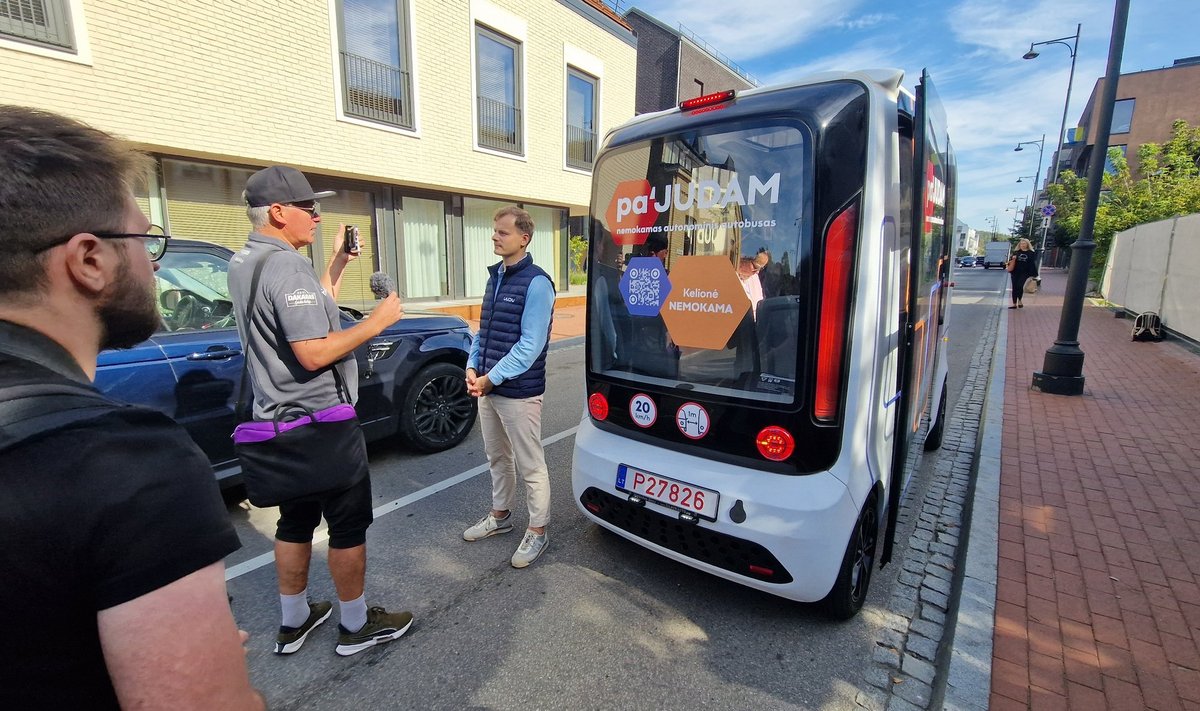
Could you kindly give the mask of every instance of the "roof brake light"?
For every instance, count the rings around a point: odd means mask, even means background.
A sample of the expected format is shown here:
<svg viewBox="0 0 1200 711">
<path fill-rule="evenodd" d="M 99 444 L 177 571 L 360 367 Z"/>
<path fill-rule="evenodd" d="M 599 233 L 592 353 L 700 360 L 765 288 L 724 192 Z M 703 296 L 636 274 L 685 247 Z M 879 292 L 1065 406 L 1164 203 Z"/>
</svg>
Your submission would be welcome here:
<svg viewBox="0 0 1200 711">
<path fill-rule="evenodd" d="M 688 111 L 723 103 L 732 100 L 735 96 L 735 90 L 728 90 L 706 95 L 683 101 L 678 105 L 681 110 Z"/>
</svg>

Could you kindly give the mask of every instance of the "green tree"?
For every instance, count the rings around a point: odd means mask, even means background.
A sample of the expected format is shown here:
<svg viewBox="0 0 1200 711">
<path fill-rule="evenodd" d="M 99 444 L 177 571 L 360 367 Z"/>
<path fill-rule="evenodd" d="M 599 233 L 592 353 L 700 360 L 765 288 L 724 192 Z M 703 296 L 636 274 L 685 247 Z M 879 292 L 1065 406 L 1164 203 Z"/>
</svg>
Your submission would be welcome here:
<svg viewBox="0 0 1200 711">
<path fill-rule="evenodd" d="M 1137 177 L 1131 174 L 1126 157 L 1117 148 L 1110 149 L 1108 155 L 1113 171 L 1103 176 L 1102 193 L 1097 210 L 1093 235 L 1097 246 L 1089 271 L 1089 277 L 1099 280 L 1115 233 L 1142 224 L 1200 211 L 1200 127 L 1192 127 L 1182 119 L 1173 123 L 1172 138 L 1163 144 L 1147 143 L 1138 148 L 1139 167 Z M 1066 246 L 1078 239 L 1087 179 L 1067 170 L 1060 175 L 1059 182 L 1048 187 L 1049 199 L 1057 208 L 1053 237 L 1060 246 Z"/>
</svg>

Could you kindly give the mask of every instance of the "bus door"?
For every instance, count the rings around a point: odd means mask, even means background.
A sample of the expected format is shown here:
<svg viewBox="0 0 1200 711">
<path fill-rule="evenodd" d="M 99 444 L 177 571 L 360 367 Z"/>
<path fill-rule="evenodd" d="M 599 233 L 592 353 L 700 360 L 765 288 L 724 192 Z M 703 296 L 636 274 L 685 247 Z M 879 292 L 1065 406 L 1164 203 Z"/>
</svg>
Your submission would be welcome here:
<svg viewBox="0 0 1200 711">
<path fill-rule="evenodd" d="M 952 224 L 952 196 L 955 165 L 948 137 L 946 115 L 928 72 L 923 72 L 916 93 L 911 178 L 908 184 L 912 207 L 908 243 L 900 246 L 908 251 L 907 272 L 904 279 L 901 319 L 904 346 L 901 351 L 898 390 L 900 394 L 897 411 L 897 437 L 893 457 L 885 540 L 880 562 L 885 565 L 891 558 L 900 500 L 917 460 L 917 451 L 911 446 L 934 397 L 944 385 L 934 381 L 941 352 L 939 345 L 944 326 L 947 266 L 949 257 L 947 224 Z"/>
</svg>

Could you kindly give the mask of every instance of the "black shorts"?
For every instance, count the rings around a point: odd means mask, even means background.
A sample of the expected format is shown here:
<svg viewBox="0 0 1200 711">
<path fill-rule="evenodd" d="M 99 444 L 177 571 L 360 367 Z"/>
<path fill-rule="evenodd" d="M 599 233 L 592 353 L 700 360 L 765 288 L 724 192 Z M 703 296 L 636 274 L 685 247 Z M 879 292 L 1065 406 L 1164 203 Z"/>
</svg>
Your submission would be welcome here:
<svg viewBox="0 0 1200 711">
<path fill-rule="evenodd" d="M 328 524 L 330 548 L 345 549 L 364 545 L 366 531 L 373 519 L 372 500 L 370 476 L 366 475 L 356 484 L 347 489 L 285 503 L 279 505 L 280 517 L 277 523 L 275 538 L 280 541 L 294 543 L 310 543 L 323 515 Z"/>
</svg>

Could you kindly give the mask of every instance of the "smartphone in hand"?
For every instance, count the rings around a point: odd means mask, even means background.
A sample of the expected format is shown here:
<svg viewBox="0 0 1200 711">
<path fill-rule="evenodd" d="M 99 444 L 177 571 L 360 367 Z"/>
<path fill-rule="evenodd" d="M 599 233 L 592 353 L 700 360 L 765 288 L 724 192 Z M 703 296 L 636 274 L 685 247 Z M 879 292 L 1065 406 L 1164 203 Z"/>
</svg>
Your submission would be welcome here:
<svg viewBox="0 0 1200 711">
<path fill-rule="evenodd" d="M 344 233 L 344 239 L 343 248 L 346 253 L 356 255 L 360 253 L 361 249 L 361 245 L 358 227 L 351 225 L 346 225 Z"/>
</svg>

